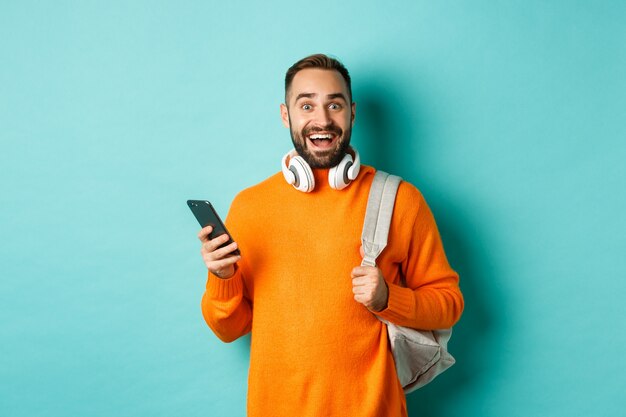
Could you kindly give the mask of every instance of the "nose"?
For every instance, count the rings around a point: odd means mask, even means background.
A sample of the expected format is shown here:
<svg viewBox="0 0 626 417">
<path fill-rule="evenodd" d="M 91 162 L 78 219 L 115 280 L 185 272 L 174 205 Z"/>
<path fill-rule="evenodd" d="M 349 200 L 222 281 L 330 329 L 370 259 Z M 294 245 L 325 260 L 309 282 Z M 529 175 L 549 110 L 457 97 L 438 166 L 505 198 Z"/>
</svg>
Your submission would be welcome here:
<svg viewBox="0 0 626 417">
<path fill-rule="evenodd" d="M 331 124 L 331 119 L 329 111 L 325 106 L 321 106 L 316 109 L 314 116 L 314 119 L 315 123 L 320 125 L 323 126 L 327 126 Z"/>
</svg>

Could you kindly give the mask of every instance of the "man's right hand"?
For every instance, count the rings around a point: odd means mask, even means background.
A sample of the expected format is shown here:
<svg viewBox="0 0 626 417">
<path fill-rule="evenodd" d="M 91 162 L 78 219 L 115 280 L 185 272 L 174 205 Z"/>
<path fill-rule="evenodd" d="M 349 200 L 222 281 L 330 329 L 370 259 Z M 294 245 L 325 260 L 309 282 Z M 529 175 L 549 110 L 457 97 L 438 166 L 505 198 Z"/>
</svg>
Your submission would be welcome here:
<svg viewBox="0 0 626 417">
<path fill-rule="evenodd" d="M 237 247 L 237 243 L 234 242 L 222 248 L 218 247 L 229 240 L 228 234 L 223 234 L 213 239 L 209 239 L 209 235 L 213 230 L 211 226 L 207 226 L 198 232 L 198 239 L 202 242 L 201 253 L 203 259 L 209 271 L 218 277 L 223 279 L 227 279 L 234 275 L 235 269 L 235 264 L 241 259 L 241 255 L 233 255 L 232 253 Z"/>
</svg>

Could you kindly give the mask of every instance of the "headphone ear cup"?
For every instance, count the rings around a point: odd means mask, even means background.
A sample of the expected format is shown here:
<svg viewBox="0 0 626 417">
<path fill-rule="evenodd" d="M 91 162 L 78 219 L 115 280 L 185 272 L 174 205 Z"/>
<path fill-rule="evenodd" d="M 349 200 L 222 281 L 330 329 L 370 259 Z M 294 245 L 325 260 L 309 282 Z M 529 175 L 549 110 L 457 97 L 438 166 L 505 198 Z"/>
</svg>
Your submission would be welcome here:
<svg viewBox="0 0 626 417">
<path fill-rule="evenodd" d="M 359 153 L 356 149 L 352 149 L 354 150 L 354 160 L 353 164 L 349 167 L 347 167 L 347 176 L 350 181 L 356 179 L 360 171 L 360 157 Z"/>
<path fill-rule="evenodd" d="M 289 163 L 288 169 L 293 173 L 295 177 L 295 181 L 293 185 L 297 190 L 308 193 L 314 189 L 315 185 L 315 181 L 313 173 L 310 167 L 302 157 L 298 156 L 294 156 L 290 158 Z"/>
<path fill-rule="evenodd" d="M 288 183 L 293 185 L 298 190 L 304 192 L 311 192 L 315 187 L 315 178 L 312 170 L 306 161 L 293 150 L 283 156 L 281 164 L 282 171 L 285 179 Z M 330 187 L 334 189 L 339 190 L 346 188 L 358 175 L 360 170 L 360 155 L 354 148 L 354 158 L 350 153 L 346 153 L 338 165 L 330 169 L 328 178 Z"/>
<path fill-rule="evenodd" d="M 348 171 L 353 165 L 353 160 L 352 156 L 348 153 L 346 153 L 340 163 L 336 166 L 330 169 L 329 174 L 329 183 L 332 189 L 340 190 L 347 187 L 351 181 L 348 175 Z"/>
</svg>

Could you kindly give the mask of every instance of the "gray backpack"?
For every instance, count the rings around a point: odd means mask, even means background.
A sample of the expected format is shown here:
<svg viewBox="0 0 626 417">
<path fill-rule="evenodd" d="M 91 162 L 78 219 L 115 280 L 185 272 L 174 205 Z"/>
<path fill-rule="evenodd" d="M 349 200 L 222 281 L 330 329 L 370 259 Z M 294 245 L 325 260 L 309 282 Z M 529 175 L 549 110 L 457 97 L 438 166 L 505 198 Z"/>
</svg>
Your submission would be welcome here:
<svg viewBox="0 0 626 417">
<path fill-rule="evenodd" d="M 399 326 L 379 318 L 382 322 L 386 324 L 399 380 L 402 384 L 405 393 L 409 393 L 427 384 L 444 371 L 454 364 L 455 360 L 447 350 L 447 344 L 453 329 L 432 330 L 420 330 Z M 397 191 L 402 178 L 377 170 L 370 190 L 361 240 L 364 252 L 364 257 L 361 265 L 376 266 L 375 261 L 387 244 L 388 234 Z"/>
</svg>

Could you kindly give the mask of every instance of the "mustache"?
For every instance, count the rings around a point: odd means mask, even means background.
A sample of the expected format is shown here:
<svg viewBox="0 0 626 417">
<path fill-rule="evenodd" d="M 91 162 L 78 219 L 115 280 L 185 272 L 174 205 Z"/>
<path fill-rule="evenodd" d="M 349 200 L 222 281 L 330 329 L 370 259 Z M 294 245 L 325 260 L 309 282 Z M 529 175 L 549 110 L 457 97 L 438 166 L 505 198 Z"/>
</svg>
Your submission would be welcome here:
<svg viewBox="0 0 626 417">
<path fill-rule="evenodd" d="M 339 136 L 343 133 L 342 129 L 337 126 L 333 124 L 324 127 L 318 126 L 313 126 L 302 130 L 302 133 L 303 137 L 317 132 L 326 132 L 333 133 Z"/>
</svg>

